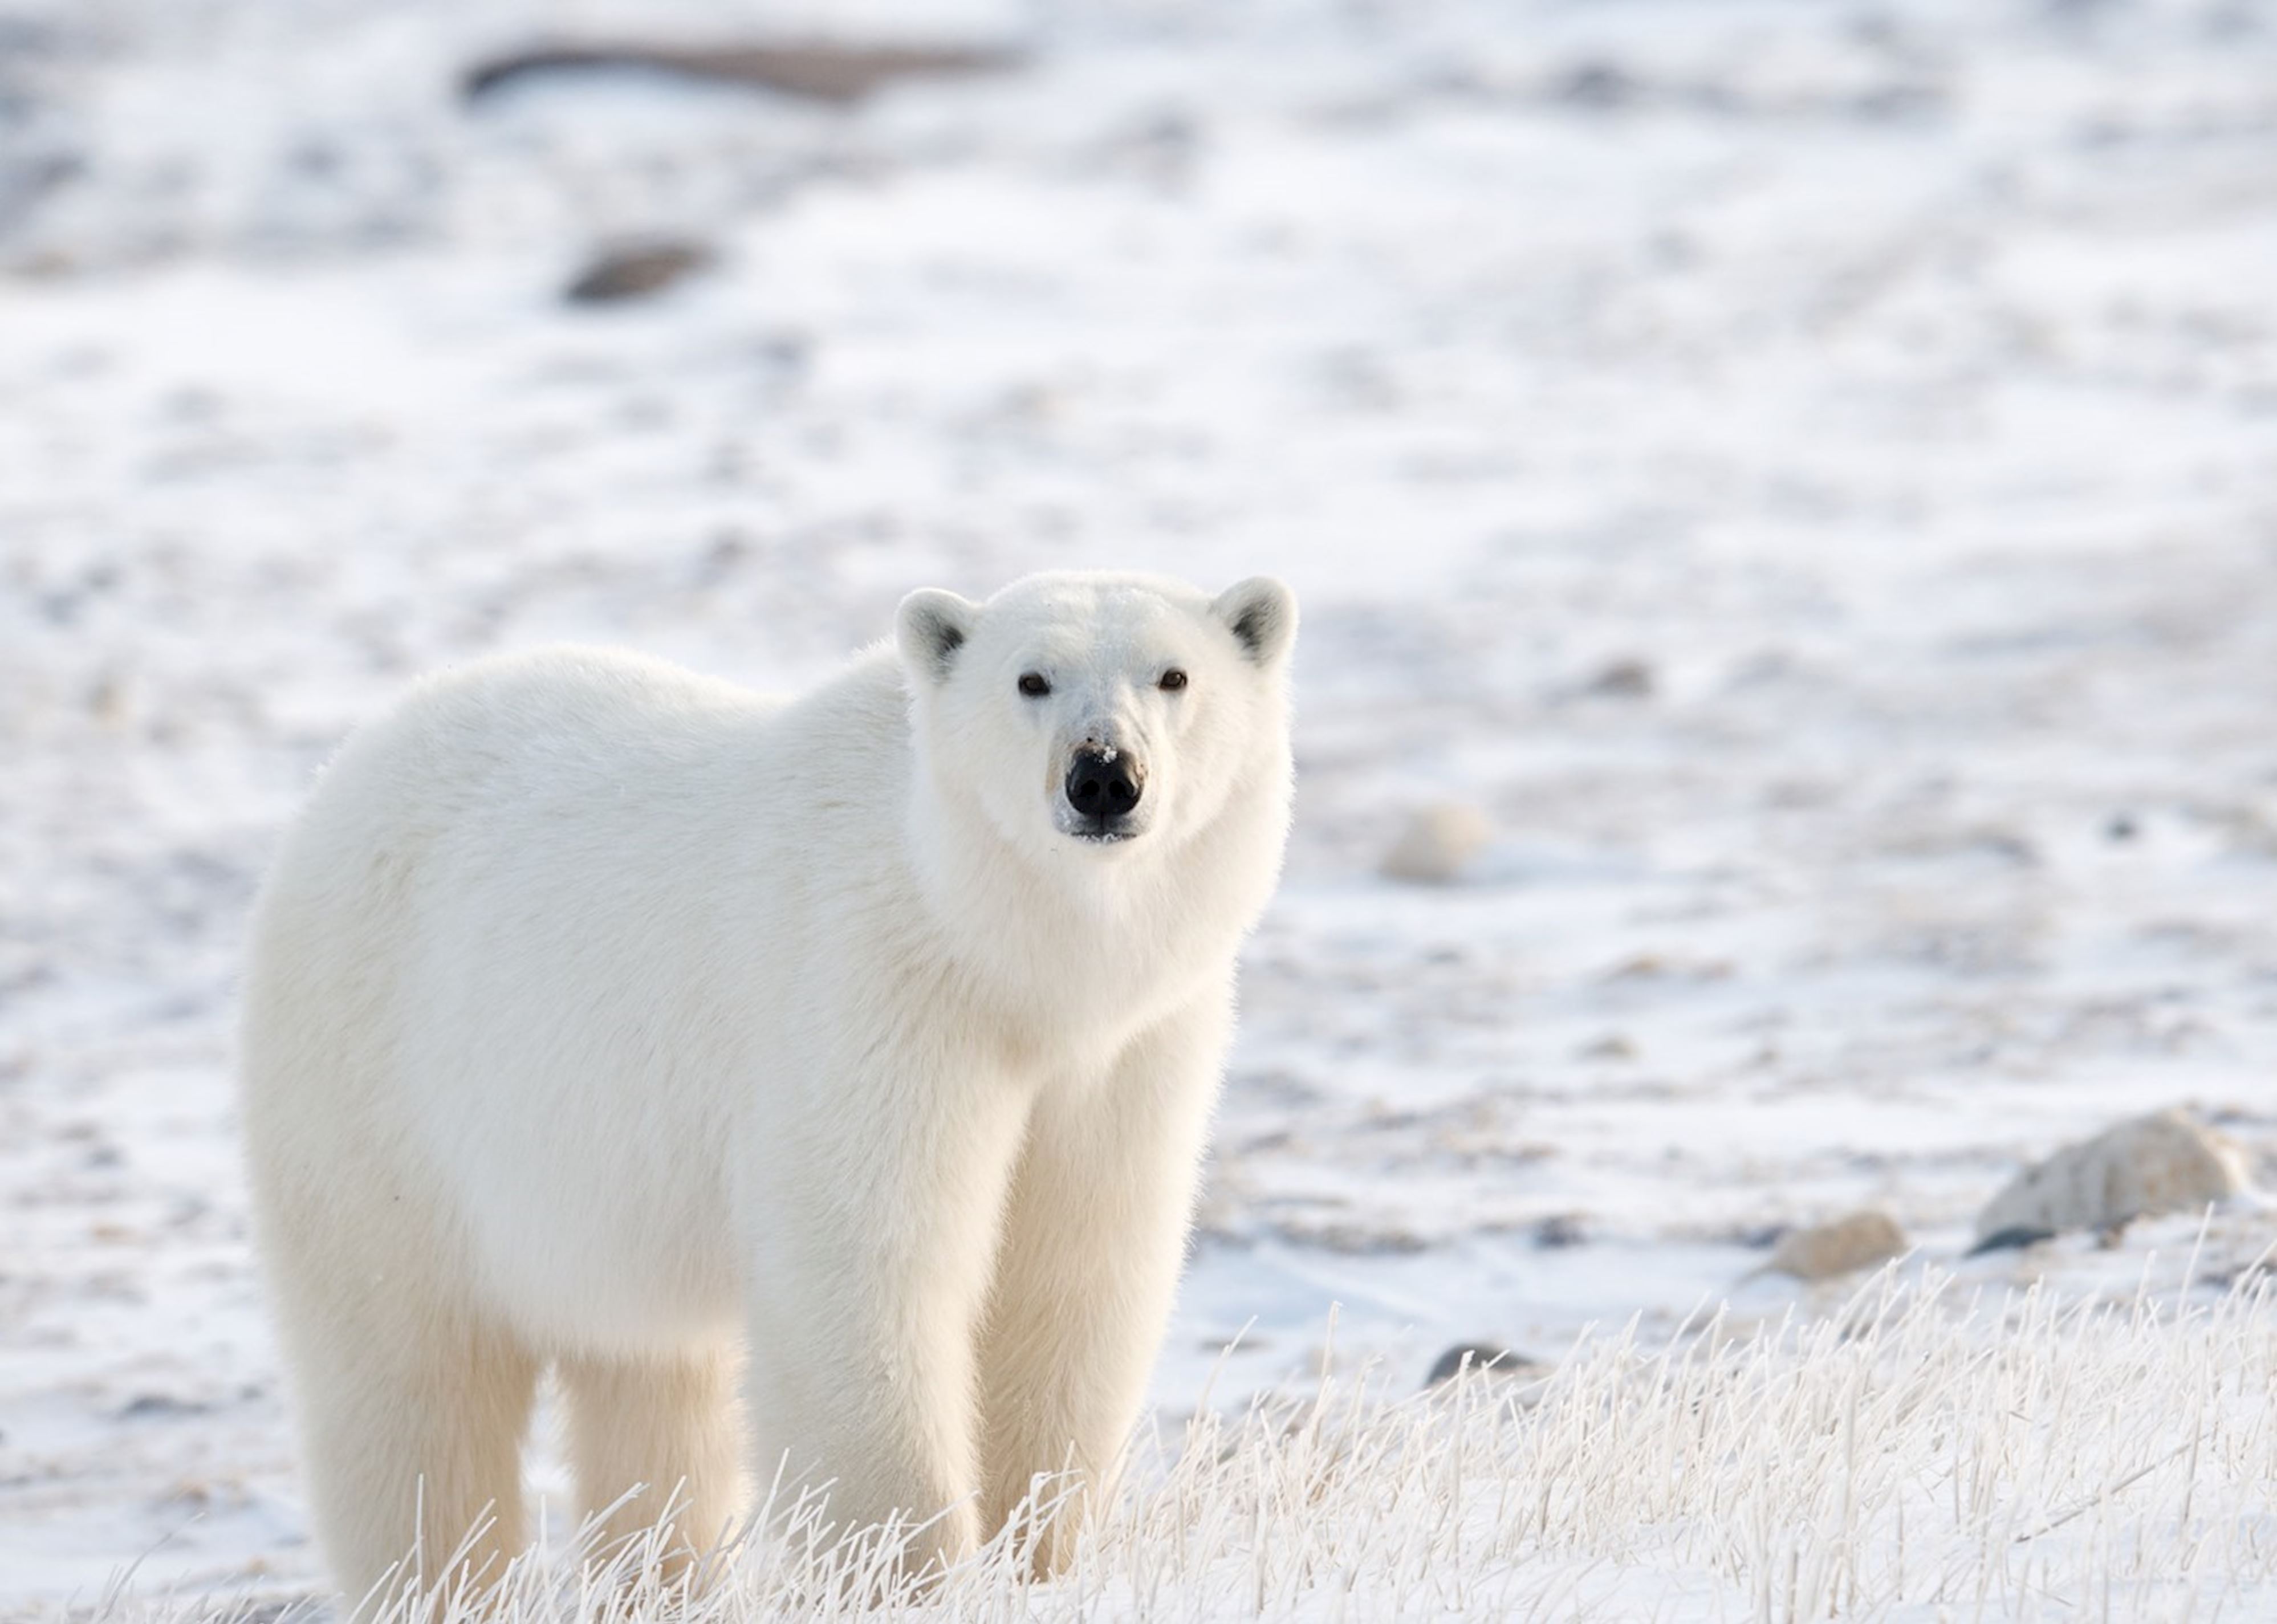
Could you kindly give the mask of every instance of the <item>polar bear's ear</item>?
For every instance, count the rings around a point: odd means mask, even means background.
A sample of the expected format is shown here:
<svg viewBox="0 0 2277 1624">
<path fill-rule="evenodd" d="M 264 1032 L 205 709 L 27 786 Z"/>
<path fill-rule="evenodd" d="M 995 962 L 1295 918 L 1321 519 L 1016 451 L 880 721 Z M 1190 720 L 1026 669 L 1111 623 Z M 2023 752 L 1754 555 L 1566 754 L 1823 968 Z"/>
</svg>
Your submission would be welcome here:
<svg viewBox="0 0 2277 1624">
<path fill-rule="evenodd" d="M 896 617 L 896 642 L 905 666 L 938 682 L 948 677 L 956 652 L 965 641 L 980 607 L 952 592 L 938 588 L 922 588 L 910 594 L 900 603 Z"/>
<path fill-rule="evenodd" d="M 1213 601 L 1212 611 L 1227 625 L 1249 657 L 1260 665 L 1269 665 L 1285 655 L 1293 642 L 1298 619 L 1294 596 L 1283 582 L 1268 576 L 1247 578 L 1224 591 Z"/>
</svg>

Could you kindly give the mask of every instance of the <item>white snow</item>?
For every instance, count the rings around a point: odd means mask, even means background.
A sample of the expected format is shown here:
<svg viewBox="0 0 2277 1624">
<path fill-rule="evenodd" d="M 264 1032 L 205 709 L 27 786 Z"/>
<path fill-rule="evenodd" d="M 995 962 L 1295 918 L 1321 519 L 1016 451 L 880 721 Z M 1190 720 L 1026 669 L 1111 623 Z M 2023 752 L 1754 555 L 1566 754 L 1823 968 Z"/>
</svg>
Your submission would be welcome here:
<svg viewBox="0 0 2277 1624">
<path fill-rule="evenodd" d="M 231 989 L 244 906 L 277 831 L 328 749 L 417 670 L 556 636 L 622 641 L 758 685 L 803 684 L 873 637 L 912 585 L 979 593 L 1045 565 L 1156 568 L 1214 586 L 1270 570 L 1301 595 L 1299 817 L 1286 885 L 1245 961 L 1245 1013 L 1194 1261 L 1155 1388 L 1165 1415 L 1223 1402 L 1310 1376 L 1334 1301 L 1339 1346 L 1406 1386 L 1459 1339 L 1557 1358 L 1594 1323 L 1661 1348 L 1720 1299 L 1740 1325 L 1824 1311 L 1839 1294 L 1748 1274 L 1774 1227 L 1878 1206 L 1946 1264 L 2015 1166 L 2127 1116 L 2189 1105 L 2273 1168 L 2277 1117 L 2277 19 L 2222 0 L 1166 0 L 540 6 L 527 0 L 11 0 L 0 10 L 0 1614 L 90 1600 L 130 1561 L 144 1593 L 296 1595 L 316 1580 L 246 1235 L 227 1088 Z M 474 59 L 568 27 L 704 38 L 758 27 L 1016 45 L 1022 72 L 897 89 L 853 113 L 650 80 L 531 81 L 469 108 L 453 87 Z M 2021 1283 L 2176 1305 L 2195 1218 L 1960 1263 L 1959 1293 Z M 1622 1598 L 1720 1596 L 1658 1537 L 1613 1540 L 1594 1510 L 1563 1555 L 1512 1553 L 1515 1595 L 1572 1575 Z M 634 231 L 703 236 L 720 265 L 654 302 L 590 311 L 557 297 L 596 242 Z M 1497 832 L 1453 886 L 1401 887 L 1374 867 L 1416 805 L 1475 804 Z M 2233 1276 L 2277 1236 L 2277 1218 L 2249 1204 L 2212 1220 L 2199 1278 Z M 2199 1505 L 2146 1497 L 2140 1537 L 2230 1561 L 2174 1519 L 2225 1515 L 2215 1475 Z M 1780 1552 L 1742 1544 L 1727 1598 L 1741 1613 Z M 2245 1304 L 2228 1344 L 2266 1363 L 2270 1317 Z M 2236 1559 L 2233 1607 L 2273 1605 L 2269 1575 Z M 2171 1430 L 2212 1390 L 2177 1375 Z"/>
</svg>

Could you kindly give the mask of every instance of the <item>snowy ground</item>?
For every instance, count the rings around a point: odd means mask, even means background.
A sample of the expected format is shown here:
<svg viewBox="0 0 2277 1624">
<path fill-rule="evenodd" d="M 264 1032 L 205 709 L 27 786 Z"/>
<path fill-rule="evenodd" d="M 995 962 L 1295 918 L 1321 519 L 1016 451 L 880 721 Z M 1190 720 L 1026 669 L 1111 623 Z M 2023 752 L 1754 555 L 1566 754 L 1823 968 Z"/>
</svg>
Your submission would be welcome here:
<svg viewBox="0 0 2277 1624">
<path fill-rule="evenodd" d="M 803 684 L 875 634 L 910 585 L 983 591 L 1040 565 L 1136 565 L 1213 582 L 1271 569 L 1301 593 L 1299 819 L 1285 888 L 1246 960 L 1245 1010 L 1196 1259 L 1157 1388 L 1181 1415 L 1235 1333 L 1220 1391 L 1237 1396 L 1309 1370 L 1333 1299 L 1340 1344 L 1410 1382 L 1458 1339 L 1557 1356 L 1593 1321 L 1664 1339 L 1703 1301 L 1773 1318 L 1811 1293 L 1745 1275 L 1775 1226 L 1880 1203 L 1942 1260 L 2015 1164 L 2126 1113 L 2188 1103 L 2277 1163 L 2277 16 L 2244 4 L 1166 3 L 540 6 L 502 0 L 0 0 L 0 1613 L 88 1597 L 139 1555 L 147 1582 L 293 1593 L 316 1578 L 247 1246 L 226 1077 L 231 988 L 244 907 L 279 823 L 340 733 L 431 664 L 561 635 L 630 643 L 758 685 Z M 533 81 L 468 108 L 453 88 L 466 65 L 570 17 L 601 33 L 811 27 L 829 23 L 1017 46 L 1021 72 L 895 92 L 853 113 L 639 80 Z M 2176 1291 L 2194 1222 L 1968 1263 L 1961 1284 Z M 593 312 L 558 294 L 598 239 L 650 231 L 702 235 L 719 267 L 654 303 Z M 1449 795 L 1488 807 L 1501 837 L 1465 885 L 1401 888 L 1372 872 L 1407 807 Z M 2277 1218 L 2219 1216 L 2199 1271 L 2219 1280 L 2277 1239 Z"/>
</svg>

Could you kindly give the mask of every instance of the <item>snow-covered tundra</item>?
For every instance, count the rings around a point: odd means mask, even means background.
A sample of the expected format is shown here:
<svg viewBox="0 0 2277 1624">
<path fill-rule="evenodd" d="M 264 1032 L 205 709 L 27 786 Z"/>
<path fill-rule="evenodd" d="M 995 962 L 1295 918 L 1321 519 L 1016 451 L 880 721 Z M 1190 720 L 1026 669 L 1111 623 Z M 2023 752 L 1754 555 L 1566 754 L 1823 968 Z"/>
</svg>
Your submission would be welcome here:
<svg viewBox="0 0 2277 1624">
<path fill-rule="evenodd" d="M 519 1546 L 519 1450 L 541 1366 L 559 1367 L 581 1500 L 594 1511 L 646 1484 L 609 1531 L 639 1532 L 681 1484 L 680 1547 L 704 1546 L 735 1513 L 740 1466 L 819 1486 L 840 1528 L 940 1514 L 918 1558 L 951 1559 L 1005 1522 L 1044 1472 L 1094 1492 L 1111 1475 L 1162 1334 L 1230 1024 L 1236 950 L 1276 883 L 1291 806 L 1286 672 L 1298 616 L 1284 586 L 1256 578 L 1215 596 L 1154 577 L 1065 573 L 1022 580 L 983 603 L 927 589 L 902 602 L 894 638 L 805 697 L 781 702 L 625 654 L 564 648 L 479 664 L 430 681 L 344 747 L 284 846 L 257 908 L 243 1030 L 244 1112 L 263 1250 L 295 1386 L 316 1521 L 338 1582 L 357 1594 L 415 1551 L 429 1582 L 488 1507 L 498 1523 L 468 1549 L 478 1565 Z M 739 1343 L 748 1441 L 733 1436 Z M 1047 1535 L 1042 1560 L 1063 1557 L 1072 1515 Z"/>
</svg>

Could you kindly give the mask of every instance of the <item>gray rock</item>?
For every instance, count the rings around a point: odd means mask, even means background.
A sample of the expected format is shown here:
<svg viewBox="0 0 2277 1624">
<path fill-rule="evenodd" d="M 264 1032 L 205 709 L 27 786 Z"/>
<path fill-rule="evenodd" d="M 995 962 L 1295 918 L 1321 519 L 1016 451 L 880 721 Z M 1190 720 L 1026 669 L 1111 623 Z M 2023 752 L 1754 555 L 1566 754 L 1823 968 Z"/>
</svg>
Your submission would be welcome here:
<svg viewBox="0 0 2277 1624">
<path fill-rule="evenodd" d="M 1585 683 L 1583 692 L 1594 695 L 1619 698 L 1642 699 L 1651 697 L 1656 692 L 1657 685 L 1653 667 L 1641 659 L 1628 657 L 1611 661 Z"/>
<path fill-rule="evenodd" d="M 2091 1139 L 2067 1148 L 2018 1174 L 1979 1214 L 1975 1227 L 1980 1250 L 2007 1232 L 2048 1234 L 2076 1230 L 2113 1228 L 2136 1218 L 2196 1210 L 2237 1196 L 2250 1188 L 2243 1155 L 2235 1144 L 2198 1124 L 2180 1111 L 2171 1109 L 2119 1124 Z"/>
<path fill-rule="evenodd" d="M 1584 1222 L 1579 1214 L 1553 1214 L 1540 1220 L 1533 1228 L 1532 1238 L 1534 1245 L 1541 1249 L 1565 1249 L 1586 1244 L 1588 1237 Z"/>
</svg>

